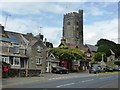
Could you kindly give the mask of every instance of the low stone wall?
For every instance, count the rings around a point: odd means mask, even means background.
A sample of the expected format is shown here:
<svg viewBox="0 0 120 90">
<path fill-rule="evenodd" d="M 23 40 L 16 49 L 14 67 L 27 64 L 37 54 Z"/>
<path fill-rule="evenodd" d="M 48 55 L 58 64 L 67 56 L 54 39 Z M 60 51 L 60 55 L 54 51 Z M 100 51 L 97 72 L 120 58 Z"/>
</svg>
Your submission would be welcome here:
<svg viewBox="0 0 120 90">
<path fill-rule="evenodd" d="M 8 77 L 26 77 L 26 72 L 27 72 L 29 73 L 27 73 L 28 77 L 39 76 L 40 76 L 41 72 L 41 70 L 28 69 L 27 71 L 25 70 L 27 69 L 10 69 L 8 73 Z"/>
</svg>

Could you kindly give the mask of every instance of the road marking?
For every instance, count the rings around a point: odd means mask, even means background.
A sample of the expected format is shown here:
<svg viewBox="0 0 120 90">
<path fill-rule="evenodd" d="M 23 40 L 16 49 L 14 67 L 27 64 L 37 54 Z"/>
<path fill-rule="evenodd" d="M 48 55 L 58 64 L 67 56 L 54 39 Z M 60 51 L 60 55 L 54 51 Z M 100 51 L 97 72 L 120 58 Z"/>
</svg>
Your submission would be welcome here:
<svg viewBox="0 0 120 90">
<path fill-rule="evenodd" d="M 66 84 L 57 86 L 55 87 L 60 87 L 67 86 L 75 84 L 76 83 L 68 83 L 70 84 Z"/>
<path fill-rule="evenodd" d="M 95 79 L 91 79 L 83 81 L 82 80 L 83 84 L 85 82 L 93 81 Z"/>
</svg>

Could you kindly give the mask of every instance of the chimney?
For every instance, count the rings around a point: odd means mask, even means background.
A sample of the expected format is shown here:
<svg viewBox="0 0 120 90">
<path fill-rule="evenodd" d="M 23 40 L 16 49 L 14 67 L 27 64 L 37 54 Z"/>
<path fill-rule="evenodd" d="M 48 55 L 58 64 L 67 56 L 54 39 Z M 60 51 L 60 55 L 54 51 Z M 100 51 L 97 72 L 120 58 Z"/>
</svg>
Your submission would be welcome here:
<svg viewBox="0 0 120 90">
<path fill-rule="evenodd" d="M 43 41 L 44 36 L 40 33 L 39 34 L 39 38 Z"/>
<path fill-rule="evenodd" d="M 0 33 L 1 35 L 4 31 L 4 25 L 3 27 L 0 23 Z"/>
</svg>

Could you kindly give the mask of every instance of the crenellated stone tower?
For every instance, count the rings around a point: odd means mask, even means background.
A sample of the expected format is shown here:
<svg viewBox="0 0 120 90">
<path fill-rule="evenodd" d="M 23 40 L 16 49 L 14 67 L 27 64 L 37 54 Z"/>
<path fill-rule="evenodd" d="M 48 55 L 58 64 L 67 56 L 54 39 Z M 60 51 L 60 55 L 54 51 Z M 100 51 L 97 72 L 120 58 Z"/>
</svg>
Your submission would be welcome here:
<svg viewBox="0 0 120 90">
<path fill-rule="evenodd" d="M 63 26 L 63 39 L 60 40 L 63 42 L 62 40 L 66 41 L 63 43 L 67 43 L 65 44 L 72 47 L 76 47 L 81 48 L 79 47 L 83 46 L 83 10 L 79 10 L 78 14 L 77 12 L 74 12 L 68 13 L 64 15 Z"/>
</svg>

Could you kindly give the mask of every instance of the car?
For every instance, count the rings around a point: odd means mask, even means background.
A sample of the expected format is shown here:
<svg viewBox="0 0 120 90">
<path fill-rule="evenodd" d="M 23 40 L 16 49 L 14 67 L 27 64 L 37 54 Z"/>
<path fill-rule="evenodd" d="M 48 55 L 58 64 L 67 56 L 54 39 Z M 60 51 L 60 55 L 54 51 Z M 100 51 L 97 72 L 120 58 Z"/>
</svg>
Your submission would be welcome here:
<svg viewBox="0 0 120 90">
<path fill-rule="evenodd" d="M 120 71 L 120 66 L 117 66 L 113 68 L 113 71 Z"/>
<path fill-rule="evenodd" d="M 95 74 L 101 72 L 102 72 L 102 70 L 100 66 L 92 66 L 94 67 L 90 67 L 89 72 L 90 73 L 94 73 Z"/>
<path fill-rule="evenodd" d="M 111 66 L 105 66 L 104 70 L 107 72 L 113 72 L 113 67 Z"/>
<path fill-rule="evenodd" d="M 53 73 L 64 74 L 68 74 L 69 72 L 69 70 L 67 68 L 59 66 L 55 67 L 53 67 L 52 72 Z"/>
</svg>

